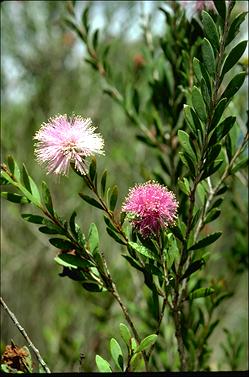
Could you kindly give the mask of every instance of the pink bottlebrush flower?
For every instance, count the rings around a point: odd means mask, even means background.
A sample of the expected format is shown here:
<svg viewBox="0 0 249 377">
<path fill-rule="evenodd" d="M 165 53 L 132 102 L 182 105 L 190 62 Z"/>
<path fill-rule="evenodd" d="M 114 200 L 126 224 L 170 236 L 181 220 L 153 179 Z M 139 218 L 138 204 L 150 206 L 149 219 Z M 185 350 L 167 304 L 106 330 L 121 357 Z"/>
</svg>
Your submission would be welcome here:
<svg viewBox="0 0 249 377">
<path fill-rule="evenodd" d="M 176 220 L 178 203 L 173 192 L 168 191 L 166 187 L 153 181 L 149 181 L 144 184 L 138 185 L 130 189 L 129 193 L 122 207 L 122 212 L 126 212 L 129 214 L 130 220 L 135 229 L 145 238 L 152 234 L 158 234 L 160 228 L 165 228 Z"/>
<path fill-rule="evenodd" d="M 48 122 L 43 124 L 39 131 L 38 130 L 33 138 L 38 141 L 35 145 L 35 154 L 38 162 L 46 166 L 48 173 L 67 175 L 69 170 L 70 162 L 74 163 L 76 169 L 82 174 L 86 174 L 87 172 L 86 157 L 96 154 L 104 154 L 103 148 L 104 144 L 102 136 L 94 132 L 96 127 L 92 126 L 92 122 L 90 118 L 83 118 L 80 116 L 75 116 L 69 117 L 66 115 L 59 115 L 53 118 L 50 118 Z"/>
</svg>

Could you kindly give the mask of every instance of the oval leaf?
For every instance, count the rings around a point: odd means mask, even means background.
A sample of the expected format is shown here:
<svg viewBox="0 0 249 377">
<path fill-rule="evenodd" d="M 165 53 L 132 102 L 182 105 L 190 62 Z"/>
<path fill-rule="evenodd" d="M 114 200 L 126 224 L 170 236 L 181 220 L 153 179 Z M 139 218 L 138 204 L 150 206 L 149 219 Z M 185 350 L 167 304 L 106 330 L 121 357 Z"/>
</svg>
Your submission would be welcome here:
<svg viewBox="0 0 249 377">
<path fill-rule="evenodd" d="M 113 359 L 116 365 L 120 371 L 123 371 L 123 356 L 121 348 L 119 344 L 116 340 L 117 339 L 112 338 L 110 341 L 110 351 Z"/>
<path fill-rule="evenodd" d="M 100 356 L 98 355 L 97 354 L 95 360 L 98 368 L 100 372 L 112 372 L 112 370 L 110 364 L 104 359 Z"/>
<path fill-rule="evenodd" d="M 130 242 L 127 244 L 137 252 L 151 259 L 156 260 L 158 259 L 150 250 L 145 247 L 134 242 Z"/>
<path fill-rule="evenodd" d="M 129 330 L 127 326 L 125 324 L 121 323 L 120 322 L 119 328 L 121 336 L 124 341 L 129 348 L 130 345 L 131 335 Z"/>
<path fill-rule="evenodd" d="M 148 336 L 141 341 L 140 345 L 136 348 L 135 353 L 140 352 L 146 349 L 151 346 L 155 343 L 157 339 L 157 335 L 156 334 L 152 334 Z"/>
<path fill-rule="evenodd" d="M 205 67 L 210 75 L 210 76 L 214 77 L 215 75 L 215 61 L 214 52 L 212 47 L 208 39 L 204 38 L 202 46 L 202 55 Z"/>
<path fill-rule="evenodd" d="M 208 39 L 212 45 L 217 50 L 219 50 L 219 38 L 217 28 L 211 16 L 205 11 L 203 11 L 202 14 L 203 25 L 204 27 L 204 31 Z"/>
</svg>

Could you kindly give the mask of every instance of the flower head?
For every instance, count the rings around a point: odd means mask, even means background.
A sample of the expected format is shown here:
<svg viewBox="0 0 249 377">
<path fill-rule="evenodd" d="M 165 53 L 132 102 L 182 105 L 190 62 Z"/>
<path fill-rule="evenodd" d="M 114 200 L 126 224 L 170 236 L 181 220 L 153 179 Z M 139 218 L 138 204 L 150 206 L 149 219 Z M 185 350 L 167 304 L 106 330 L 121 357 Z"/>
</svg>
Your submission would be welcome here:
<svg viewBox="0 0 249 377">
<path fill-rule="evenodd" d="M 38 141 L 35 145 L 35 154 L 39 163 L 43 164 L 46 166 L 48 173 L 67 175 L 69 170 L 70 162 L 73 162 L 76 169 L 82 174 L 86 174 L 86 164 L 85 157 L 97 154 L 104 154 L 103 148 L 104 144 L 102 136 L 94 132 L 96 127 L 92 126 L 92 122 L 90 118 L 84 118 L 77 116 L 68 117 L 67 115 L 60 115 L 49 119 L 48 122 L 43 124 L 39 131 L 38 130 L 33 138 Z"/>
<path fill-rule="evenodd" d="M 152 234 L 158 234 L 160 228 L 164 228 L 173 223 L 176 217 L 178 203 L 173 193 L 168 191 L 166 187 L 158 183 L 149 181 L 144 184 L 138 185 L 130 189 L 129 193 L 122 207 L 122 212 L 126 212 L 129 214 L 130 220 L 135 229 L 145 238 Z"/>
</svg>

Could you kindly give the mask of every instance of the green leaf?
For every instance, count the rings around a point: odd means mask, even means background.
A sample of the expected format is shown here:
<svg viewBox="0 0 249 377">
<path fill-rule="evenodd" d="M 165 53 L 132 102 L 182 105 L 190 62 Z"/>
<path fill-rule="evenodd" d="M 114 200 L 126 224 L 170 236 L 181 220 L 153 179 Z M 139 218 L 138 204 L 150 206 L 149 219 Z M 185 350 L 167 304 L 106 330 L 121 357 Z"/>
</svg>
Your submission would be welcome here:
<svg viewBox="0 0 249 377">
<path fill-rule="evenodd" d="M 217 159 L 210 165 L 205 167 L 204 171 L 201 176 L 201 180 L 205 179 L 205 178 L 209 177 L 217 171 L 224 162 L 224 160 L 222 159 Z"/>
<path fill-rule="evenodd" d="M 224 0 L 217 0 L 212 2 L 214 3 L 214 4 L 220 16 L 223 20 L 224 21 L 226 17 L 226 1 Z"/>
<path fill-rule="evenodd" d="M 179 152 L 179 156 L 183 163 L 183 164 L 187 166 L 192 176 L 193 175 L 195 174 L 195 166 L 190 157 L 186 152 Z"/>
<path fill-rule="evenodd" d="M 201 260 L 197 260 L 190 264 L 190 265 L 187 269 L 184 274 L 181 278 L 181 280 L 182 280 L 188 277 L 192 274 L 198 270 L 202 268 L 202 267 L 205 263 L 204 259 L 199 259 Z"/>
<path fill-rule="evenodd" d="M 21 217 L 25 220 L 32 223 L 37 224 L 43 224 L 45 218 L 41 216 L 29 214 L 21 214 Z"/>
<path fill-rule="evenodd" d="M 112 211 L 114 211 L 117 201 L 118 195 L 118 189 L 117 185 L 114 185 L 114 186 L 111 193 L 109 203 L 111 204 L 109 204 L 111 212 Z"/>
<path fill-rule="evenodd" d="M 221 150 L 221 145 L 219 144 L 215 144 L 215 145 L 209 148 L 208 153 L 206 158 L 206 162 L 205 162 L 203 170 L 204 169 L 205 171 L 205 168 L 210 166 L 218 156 Z"/>
<path fill-rule="evenodd" d="M 195 86 L 194 85 L 192 92 L 192 102 L 195 110 L 200 119 L 204 122 L 206 121 L 207 117 L 206 111 L 205 104 L 202 97 L 200 90 Z"/>
<path fill-rule="evenodd" d="M 104 209 L 100 203 L 96 200 L 93 198 L 86 195 L 82 193 L 79 193 L 79 196 L 85 201 L 89 204 L 97 208 L 104 210 Z"/>
<path fill-rule="evenodd" d="M 47 185 L 45 181 L 42 181 L 42 185 L 41 186 L 43 202 L 44 202 L 46 208 L 50 214 L 54 215 L 53 205 L 51 195 Z"/>
<path fill-rule="evenodd" d="M 127 244 L 137 252 L 147 257 L 148 258 L 155 260 L 159 260 L 158 259 L 150 250 L 145 247 L 134 242 L 130 242 Z"/>
<path fill-rule="evenodd" d="M 71 250 L 75 248 L 75 246 L 70 242 L 61 238 L 52 238 L 48 240 L 51 244 L 57 248 L 64 250 Z"/>
<path fill-rule="evenodd" d="M 180 143 L 183 148 L 191 158 L 191 160 L 194 162 L 192 163 L 196 163 L 196 156 L 194 151 L 190 143 L 189 135 L 184 131 L 182 130 L 178 130 L 178 138 Z"/>
<path fill-rule="evenodd" d="M 22 196 L 18 194 L 9 192 L 1 192 L 1 196 L 11 202 L 16 203 L 25 204 L 31 202 L 24 196 Z"/>
<path fill-rule="evenodd" d="M 113 359 L 116 365 L 121 372 L 123 371 L 123 354 L 121 348 L 119 344 L 114 337 L 110 341 L 110 351 Z"/>
<path fill-rule="evenodd" d="M 172 266 L 174 261 L 176 261 L 179 256 L 179 251 L 176 240 L 173 235 L 172 233 L 168 233 L 167 236 L 167 245 L 163 252 L 164 252 L 164 256 L 166 261 L 167 268 L 169 271 Z"/>
<path fill-rule="evenodd" d="M 202 72 L 200 65 L 200 61 L 195 57 L 193 59 L 193 70 L 198 82 L 200 83 L 203 77 Z"/>
<path fill-rule="evenodd" d="M 45 234 L 64 234 L 64 231 L 59 227 L 53 224 L 50 225 L 52 226 L 45 226 L 39 227 L 39 231 Z"/>
<path fill-rule="evenodd" d="M 204 38 L 202 45 L 202 55 L 204 63 L 204 64 L 207 70 L 211 77 L 214 77 L 215 75 L 215 58 L 213 49 L 208 39 Z"/>
<path fill-rule="evenodd" d="M 233 78 L 229 83 L 226 88 L 222 94 L 221 98 L 227 98 L 228 103 L 231 99 L 238 91 L 243 84 L 246 76 L 246 72 L 242 72 L 233 77 Z"/>
<path fill-rule="evenodd" d="M 141 368 L 142 367 L 143 359 L 141 351 L 140 353 L 137 353 L 133 355 L 130 361 L 130 366 L 132 370 L 133 371 L 134 371 L 138 368 Z"/>
<path fill-rule="evenodd" d="M 202 18 L 204 29 L 204 31 L 208 39 L 214 48 L 218 51 L 219 49 L 219 37 L 218 33 L 217 28 L 211 16 L 205 11 L 203 11 L 202 14 Z"/>
<path fill-rule="evenodd" d="M 90 280 L 87 280 L 82 282 L 82 287 L 86 290 L 92 292 L 99 292 L 97 293 L 102 292 L 107 290 L 94 281 Z"/>
<path fill-rule="evenodd" d="M 24 164 L 23 163 L 22 177 L 25 188 L 32 194 L 32 201 L 34 204 L 39 206 L 41 200 L 39 191 L 35 183 L 32 178 L 28 175 L 28 172 Z"/>
<path fill-rule="evenodd" d="M 20 181 L 21 177 L 20 170 L 16 162 L 12 156 L 8 156 L 8 165 L 9 169 L 12 174 L 16 179 L 18 181 Z"/>
<path fill-rule="evenodd" d="M 215 128 L 219 121 L 222 116 L 223 113 L 226 107 L 227 103 L 227 98 L 222 98 L 218 103 L 215 109 L 211 124 L 210 131 Z"/>
<path fill-rule="evenodd" d="M 97 354 L 95 360 L 99 371 L 102 372 L 112 372 L 112 370 L 110 364 L 104 359 L 100 356 L 98 355 Z"/>
<path fill-rule="evenodd" d="M 106 230 L 109 235 L 117 242 L 123 245 L 126 245 L 126 243 L 118 236 L 114 230 L 108 227 L 106 227 Z"/>
<path fill-rule="evenodd" d="M 185 118 L 194 136 L 197 134 L 198 130 L 200 130 L 202 135 L 202 126 L 200 121 L 195 112 L 193 108 L 187 105 L 184 105 L 184 112 Z"/>
<path fill-rule="evenodd" d="M 130 347 L 131 335 L 129 329 L 125 324 L 121 323 L 120 323 L 119 327 L 120 333 L 122 338 L 126 344 L 128 348 Z"/>
<path fill-rule="evenodd" d="M 96 29 L 93 34 L 92 41 L 93 48 L 96 50 L 98 45 L 99 33 L 99 29 Z"/>
<path fill-rule="evenodd" d="M 248 12 L 241 12 L 240 14 L 236 16 L 236 17 L 233 21 L 228 31 L 227 37 L 225 43 L 226 46 L 234 39 L 239 32 L 241 23 L 244 21 L 246 16 Z"/>
<path fill-rule="evenodd" d="M 123 257 L 129 262 L 131 266 L 140 271 L 143 271 L 143 267 L 141 267 L 141 265 L 136 261 L 137 260 L 131 257 L 132 256 L 122 254 Z"/>
<path fill-rule="evenodd" d="M 189 299 L 195 299 L 203 297 L 206 297 L 214 293 L 216 291 L 212 288 L 200 288 L 194 291 L 189 294 Z"/>
<path fill-rule="evenodd" d="M 90 6 L 86 6 L 86 7 L 83 12 L 82 15 L 82 23 L 87 33 L 89 29 L 88 21 L 89 7 Z"/>
<path fill-rule="evenodd" d="M 193 250 L 201 249 L 208 246 L 214 242 L 221 236 L 222 232 L 215 232 L 203 238 L 199 241 L 190 247 L 188 251 Z"/>
<path fill-rule="evenodd" d="M 230 52 L 227 57 L 224 63 L 221 76 L 223 78 L 226 73 L 237 63 L 243 54 L 245 50 L 247 45 L 247 41 L 245 40 L 236 45 Z"/>
<path fill-rule="evenodd" d="M 211 223 L 209 222 L 213 221 L 218 218 L 221 212 L 221 210 L 216 208 L 213 208 L 208 214 L 205 219 L 204 224 Z"/>
<path fill-rule="evenodd" d="M 245 157 L 243 158 L 235 164 L 231 170 L 231 174 L 234 174 L 241 169 L 242 169 L 249 165 L 248 164 L 249 160 L 248 157 Z"/>
<path fill-rule="evenodd" d="M 91 223 L 90 227 L 89 228 L 88 236 L 88 240 L 90 251 L 93 255 L 97 252 L 98 252 L 99 246 L 99 237 L 98 230 L 95 224 L 96 223 Z"/>
<path fill-rule="evenodd" d="M 65 253 L 64 253 L 55 257 L 54 260 L 59 264 L 66 267 L 77 268 L 82 268 L 84 269 L 89 267 L 93 267 L 94 265 L 89 261 L 80 257 L 81 256 Z"/>
<path fill-rule="evenodd" d="M 89 173 L 92 183 L 94 179 L 96 174 L 96 158 L 94 157 L 92 157 L 91 163 L 89 169 Z"/>
<path fill-rule="evenodd" d="M 190 193 L 190 188 L 188 180 L 185 178 L 182 179 L 182 180 L 178 178 L 178 185 L 183 192 L 187 195 L 191 194 Z"/>
<path fill-rule="evenodd" d="M 143 351 L 151 346 L 155 343 L 157 339 L 157 335 L 156 334 L 152 334 L 148 336 L 142 340 L 140 344 L 135 350 L 136 353 Z"/>
<path fill-rule="evenodd" d="M 224 136 L 226 136 L 233 126 L 236 120 L 236 117 L 230 116 L 229 116 L 221 123 L 215 128 L 213 132 L 209 141 L 209 146 L 211 146 L 216 143 L 221 141 L 222 140 Z"/>
<path fill-rule="evenodd" d="M 105 194 L 106 186 L 107 174 L 107 170 L 105 170 L 102 176 L 101 181 L 101 193 L 103 197 Z"/>
<path fill-rule="evenodd" d="M 201 81 L 201 93 L 205 103 L 207 107 L 207 109 L 209 109 L 211 101 L 211 98 L 209 94 L 208 88 L 206 84 L 206 82 L 203 78 Z"/>
</svg>

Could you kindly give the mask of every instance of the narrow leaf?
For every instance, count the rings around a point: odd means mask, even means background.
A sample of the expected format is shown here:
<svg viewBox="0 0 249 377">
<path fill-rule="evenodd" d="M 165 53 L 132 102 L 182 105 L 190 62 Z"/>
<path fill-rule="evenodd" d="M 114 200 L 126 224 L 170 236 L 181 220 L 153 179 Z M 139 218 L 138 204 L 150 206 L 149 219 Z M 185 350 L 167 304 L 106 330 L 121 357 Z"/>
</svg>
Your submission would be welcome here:
<svg viewBox="0 0 249 377">
<path fill-rule="evenodd" d="M 228 45 L 236 36 L 239 32 L 241 23 L 244 21 L 246 16 L 248 12 L 241 12 L 233 21 L 228 31 L 228 36 L 227 34 L 226 43 L 224 44 Z"/>
<path fill-rule="evenodd" d="M 52 238 L 48 240 L 51 244 L 57 248 L 64 250 L 70 250 L 74 249 L 75 246 L 70 242 L 61 238 Z"/>
<path fill-rule="evenodd" d="M 238 91 L 243 84 L 246 76 L 246 72 L 242 72 L 233 77 L 233 78 L 229 83 L 223 93 L 221 97 L 222 98 L 227 98 L 227 101 L 231 101 L 230 100 Z"/>
<path fill-rule="evenodd" d="M 211 137 L 209 141 L 209 146 L 211 146 L 216 143 L 221 141 L 222 140 L 224 136 L 226 136 L 233 126 L 236 120 L 236 117 L 230 116 L 217 126 L 213 132 Z"/>
<path fill-rule="evenodd" d="M 226 1 L 224 0 L 217 0 L 212 2 L 214 3 L 214 4 L 220 16 L 223 20 L 224 21 L 226 17 Z"/>
<path fill-rule="evenodd" d="M 115 207 L 117 203 L 118 193 L 118 189 L 117 185 L 115 185 L 112 190 L 110 197 L 109 206 L 111 211 L 114 211 Z"/>
<path fill-rule="evenodd" d="M 217 50 L 219 50 L 219 38 L 217 28 L 211 16 L 205 11 L 203 11 L 202 14 L 203 25 L 204 27 L 204 31 L 208 39 L 212 45 Z"/>
<path fill-rule="evenodd" d="M 89 174 L 92 181 L 92 183 L 94 179 L 96 174 L 96 159 L 97 158 L 93 157 L 89 168 Z"/>
<path fill-rule="evenodd" d="M 107 174 L 107 170 L 105 170 L 102 176 L 101 181 L 101 193 L 103 197 L 105 194 L 106 186 Z"/>
<path fill-rule="evenodd" d="M 192 92 L 192 102 L 195 110 L 200 119 L 204 122 L 206 121 L 207 117 L 205 106 L 200 90 L 195 86 L 194 85 Z"/>
<path fill-rule="evenodd" d="M 114 230 L 108 227 L 107 226 L 106 230 L 109 235 L 117 242 L 123 245 L 127 245 L 126 244 L 116 233 L 115 231 L 114 233 Z"/>
<path fill-rule="evenodd" d="M 88 242 L 91 253 L 93 254 L 97 252 L 99 247 L 99 237 L 98 230 L 95 224 L 96 223 L 91 223 L 88 234 Z"/>
<path fill-rule="evenodd" d="M 220 120 L 225 109 L 227 104 L 227 98 L 224 98 L 220 100 L 215 109 L 211 124 L 210 130 L 214 129 Z"/>
<path fill-rule="evenodd" d="M 185 131 L 181 130 L 179 130 L 178 133 L 178 138 L 180 143 L 183 148 L 189 155 L 194 163 L 196 162 L 196 156 L 194 151 L 190 143 L 189 136 Z"/>
<path fill-rule="evenodd" d="M 48 210 L 50 214 L 54 215 L 53 205 L 51 195 L 47 185 L 45 181 L 42 181 L 41 189 L 42 191 L 42 197 L 47 210 Z"/>
<path fill-rule="evenodd" d="M 202 55 L 205 67 L 210 75 L 210 76 L 214 77 L 215 75 L 215 61 L 214 52 L 212 47 L 208 39 L 204 38 L 202 46 Z"/>
<path fill-rule="evenodd" d="M 214 293 L 216 291 L 212 288 L 201 288 L 199 289 L 198 289 L 194 291 L 189 294 L 189 299 L 195 299 L 203 297 L 206 297 Z"/>
<path fill-rule="evenodd" d="M 9 192 L 1 192 L 1 196 L 9 201 L 14 203 L 25 204 L 31 202 L 24 196 L 22 196 L 18 194 Z"/>
<path fill-rule="evenodd" d="M 233 48 L 228 55 L 224 63 L 221 76 L 223 78 L 226 73 L 237 63 L 243 54 L 245 50 L 247 45 L 247 41 L 242 41 Z"/>
<path fill-rule="evenodd" d="M 104 210 L 104 209 L 100 203 L 96 200 L 93 198 L 86 195 L 82 193 L 79 193 L 79 196 L 85 201 L 89 204 L 97 208 Z"/>
<path fill-rule="evenodd" d="M 65 253 L 58 255 L 54 260 L 58 263 L 62 265 L 67 267 L 78 268 L 82 268 L 84 269 L 88 267 L 93 267 L 93 264 L 89 261 L 80 257 L 79 255 L 75 255 L 66 253 Z"/>
<path fill-rule="evenodd" d="M 206 262 L 202 259 L 194 261 L 191 265 L 190 263 L 190 265 L 187 269 L 184 274 L 181 278 L 181 280 L 182 280 L 188 277 L 192 274 L 198 270 L 202 268 L 202 267 L 205 263 Z"/>
<path fill-rule="evenodd" d="M 191 250 L 195 250 L 203 248 L 213 243 L 214 242 L 221 236 L 222 232 L 216 232 L 211 234 L 206 237 L 203 238 L 199 241 L 193 245 L 189 248 L 189 252 Z"/>
<path fill-rule="evenodd" d="M 21 214 L 21 217 L 27 221 L 35 224 L 43 224 L 44 222 L 44 217 L 36 215 L 28 214 Z"/>
</svg>

